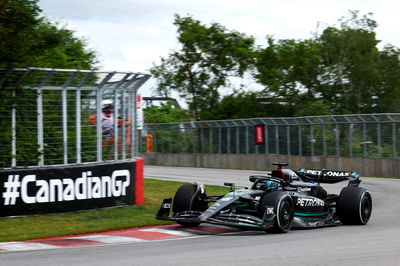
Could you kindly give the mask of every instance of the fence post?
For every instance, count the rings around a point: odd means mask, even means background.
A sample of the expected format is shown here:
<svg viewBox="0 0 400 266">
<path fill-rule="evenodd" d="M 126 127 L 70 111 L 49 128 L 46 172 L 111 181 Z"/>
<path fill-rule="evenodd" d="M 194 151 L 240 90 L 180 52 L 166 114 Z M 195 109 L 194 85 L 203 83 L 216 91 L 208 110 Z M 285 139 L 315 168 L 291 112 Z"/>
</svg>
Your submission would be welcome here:
<svg viewBox="0 0 400 266">
<path fill-rule="evenodd" d="M 137 119 L 136 115 L 137 109 L 137 93 L 136 89 L 132 89 L 131 92 L 131 102 L 129 105 L 130 109 L 131 121 L 132 121 L 131 128 L 131 158 L 132 158 L 136 157 L 137 151 Z"/>
<path fill-rule="evenodd" d="M 68 141 L 67 122 L 68 117 L 67 114 L 67 91 L 65 85 L 62 90 L 62 118 L 63 138 L 63 152 L 64 150 L 63 162 L 64 164 L 68 164 Z"/>
<path fill-rule="evenodd" d="M 101 89 L 97 89 L 96 94 L 96 130 L 97 150 L 97 162 L 101 162 L 102 160 L 102 120 L 101 122 L 102 114 L 101 106 L 102 104 L 102 91 Z"/>
<path fill-rule="evenodd" d="M 291 149 L 290 145 L 291 147 L 290 134 L 290 125 L 287 125 L 287 130 L 286 128 L 287 132 L 287 153 L 290 157 L 291 153 Z"/>
<path fill-rule="evenodd" d="M 126 145 L 127 141 L 126 126 L 127 121 L 126 108 L 126 101 L 125 103 L 126 97 L 126 90 L 124 87 L 121 92 L 121 104 L 122 120 L 122 133 L 121 131 L 122 137 L 122 150 L 121 148 L 122 155 L 122 159 L 125 160 L 126 158 L 127 149 Z M 132 124 L 132 122 L 130 126 L 134 126 Z M 132 140 L 129 141 L 132 142 Z"/>
<path fill-rule="evenodd" d="M 239 154 L 240 152 L 240 134 L 239 130 L 240 130 L 238 126 L 236 126 L 236 154 Z"/>
<path fill-rule="evenodd" d="M 116 88 L 114 90 L 114 115 L 114 142 L 113 144 L 114 160 L 118 160 L 118 155 L 119 157 L 118 150 L 119 143 L 118 120 L 118 110 L 119 106 L 118 99 L 118 92 Z"/>
<path fill-rule="evenodd" d="M 275 146 L 276 154 L 280 154 L 279 147 L 279 132 L 278 125 L 275 125 Z"/>
<path fill-rule="evenodd" d="M 314 134 L 314 129 L 313 125 L 310 125 L 310 134 L 311 150 L 311 156 L 315 156 L 315 149 L 314 145 L 315 141 Z"/>
<path fill-rule="evenodd" d="M 335 125 L 336 141 L 336 156 L 340 156 L 340 139 L 339 124 L 336 123 Z"/>
<path fill-rule="evenodd" d="M 210 127 L 208 128 L 209 130 L 209 153 L 213 153 L 213 133 L 212 129 L 214 128 Z"/>
<path fill-rule="evenodd" d="M 230 127 L 227 127 L 227 153 L 229 154 L 231 149 L 230 148 L 231 137 L 230 136 Z"/>
<path fill-rule="evenodd" d="M 300 156 L 304 155 L 303 154 L 302 149 L 302 127 L 300 124 L 298 127 L 298 139 L 299 145 L 298 147 L 299 151 L 298 151 Z"/>
<path fill-rule="evenodd" d="M 326 126 L 324 123 L 322 127 L 323 141 L 323 156 L 327 156 L 327 150 L 326 135 Z"/>
<path fill-rule="evenodd" d="M 353 142 L 352 133 L 353 124 L 350 123 L 349 126 L 349 133 L 348 131 L 349 135 L 349 157 L 353 157 L 353 150 L 352 146 Z"/>
<path fill-rule="evenodd" d="M 16 149 L 16 106 L 16 99 L 15 101 L 16 95 L 16 90 L 14 87 L 12 95 L 13 99 L 12 103 L 12 109 L 11 126 L 12 134 L 11 153 L 11 157 L 12 155 L 11 161 L 11 165 L 13 168 L 16 167 L 17 162 L 16 159 L 17 150 Z"/>
<path fill-rule="evenodd" d="M 222 127 L 219 127 L 218 138 L 218 142 L 219 146 L 218 149 L 218 153 L 221 154 L 222 152 Z"/>
<path fill-rule="evenodd" d="M 44 166 L 44 149 L 43 130 L 43 97 L 42 93 L 43 93 L 41 88 L 37 88 L 37 117 L 38 143 L 39 151 L 40 155 L 39 156 L 39 162 L 38 166 Z"/>
<path fill-rule="evenodd" d="M 377 140 L 378 156 L 381 156 L 382 154 L 381 138 L 381 123 L 379 122 L 377 122 Z"/>
<path fill-rule="evenodd" d="M 244 127 L 245 131 L 245 146 L 246 154 L 249 154 L 249 131 L 248 133 L 249 129 L 247 126 Z"/>
<path fill-rule="evenodd" d="M 394 121 L 392 124 L 392 151 L 393 157 L 397 157 L 397 146 L 396 129 L 396 124 Z"/>
</svg>

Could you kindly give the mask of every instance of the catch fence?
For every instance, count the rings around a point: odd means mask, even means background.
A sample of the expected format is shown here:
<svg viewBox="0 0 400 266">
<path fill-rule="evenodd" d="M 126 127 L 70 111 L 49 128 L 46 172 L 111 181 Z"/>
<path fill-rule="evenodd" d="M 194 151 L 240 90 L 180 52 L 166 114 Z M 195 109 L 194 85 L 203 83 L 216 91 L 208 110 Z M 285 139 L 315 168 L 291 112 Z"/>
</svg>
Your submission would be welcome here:
<svg viewBox="0 0 400 266">
<path fill-rule="evenodd" d="M 154 151 L 164 153 L 198 153 L 243 154 L 272 154 L 310 156 L 378 157 L 398 157 L 400 130 L 400 113 L 391 113 L 389 114 L 371 114 L 337 115 L 284 118 L 261 118 L 207 121 L 176 123 L 146 124 L 142 133 L 140 151 L 145 151 L 145 140 L 144 135 L 151 134 L 154 142 Z M 265 125 L 265 144 L 256 144 L 254 133 L 255 125 Z"/>
<path fill-rule="evenodd" d="M 0 168 L 10 168 L 32 166 L 60 165 L 132 158 L 137 155 L 136 118 L 136 103 L 137 91 L 148 79 L 151 75 L 140 73 L 50 69 L 32 68 L 22 69 L 0 69 Z M 112 101 L 114 106 L 112 125 L 113 130 L 107 137 L 103 135 L 102 120 L 103 122 L 102 105 L 105 100 Z"/>
</svg>

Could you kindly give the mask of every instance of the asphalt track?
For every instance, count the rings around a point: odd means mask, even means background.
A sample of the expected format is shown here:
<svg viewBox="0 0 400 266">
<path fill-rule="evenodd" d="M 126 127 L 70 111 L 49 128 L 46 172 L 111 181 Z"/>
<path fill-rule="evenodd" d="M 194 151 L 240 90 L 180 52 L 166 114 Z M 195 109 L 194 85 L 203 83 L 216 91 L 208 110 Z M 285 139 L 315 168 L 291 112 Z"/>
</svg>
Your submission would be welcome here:
<svg viewBox="0 0 400 266">
<path fill-rule="evenodd" d="M 293 230 L 286 234 L 267 234 L 263 232 L 241 232 L 212 235 L 198 235 L 189 237 L 157 241 L 106 245 L 98 246 L 0 253 L 0 265 L 39 265 L 43 266 L 52 265 L 228 265 L 383 265 L 400 265 L 400 202 L 399 198 L 400 190 L 400 180 L 390 179 L 366 178 L 360 184 L 371 192 L 373 200 L 373 212 L 370 222 L 365 226 L 343 226 L 306 230 Z M 187 168 L 145 166 L 145 178 L 156 178 L 180 181 L 200 181 L 206 184 L 216 184 L 220 185 L 224 182 L 234 182 L 240 185 L 248 185 L 248 175 L 261 173 L 256 171 L 226 170 Z M 328 188 L 329 193 L 339 191 L 339 186 L 335 185 Z"/>
</svg>

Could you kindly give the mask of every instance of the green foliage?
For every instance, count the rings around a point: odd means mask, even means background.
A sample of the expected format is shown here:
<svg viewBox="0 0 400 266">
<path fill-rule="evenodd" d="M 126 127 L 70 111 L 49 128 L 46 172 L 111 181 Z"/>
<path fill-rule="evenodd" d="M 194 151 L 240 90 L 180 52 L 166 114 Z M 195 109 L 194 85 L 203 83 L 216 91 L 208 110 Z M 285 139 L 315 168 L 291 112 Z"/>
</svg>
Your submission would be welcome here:
<svg viewBox="0 0 400 266">
<path fill-rule="evenodd" d="M 144 118 L 146 123 L 164 123 L 181 122 L 190 121 L 190 115 L 188 111 L 183 109 L 179 109 L 173 108 L 172 104 L 170 103 L 163 103 L 159 106 L 155 106 L 155 105 L 144 109 Z"/>
<path fill-rule="evenodd" d="M 173 52 L 166 58 L 162 58 L 161 64 L 151 70 L 158 83 L 158 93 L 167 94 L 173 90 L 178 91 L 189 104 L 189 108 L 196 120 L 239 118 L 262 116 L 297 116 L 358 113 L 399 112 L 400 88 L 400 50 L 390 44 L 379 50 L 375 30 L 378 23 L 372 18 L 372 14 L 360 15 L 358 11 L 349 11 L 348 15 L 338 20 L 337 25 L 329 26 L 309 39 L 301 40 L 288 39 L 275 41 L 271 36 L 267 37 L 265 47 L 255 47 L 253 38 L 234 31 L 228 31 L 222 26 L 216 23 L 206 26 L 190 17 L 176 16 L 174 24 L 178 27 L 178 38 L 181 48 Z M 257 69 L 253 74 L 256 81 L 265 87 L 263 91 L 247 93 L 239 91 L 220 99 L 219 89 L 228 86 L 230 76 L 242 77 L 244 71 Z"/>
<path fill-rule="evenodd" d="M 188 102 L 190 110 L 195 120 L 202 119 L 202 111 L 206 110 L 213 109 L 219 100 L 219 94 L 218 89 L 229 84 L 227 76 L 242 76 L 251 64 L 253 59 L 252 52 L 254 43 L 254 39 L 238 32 L 234 31 L 229 31 L 219 24 L 214 23 L 209 26 L 202 25 L 200 22 L 190 17 L 181 17 L 176 14 L 174 23 L 178 28 L 178 40 L 181 45 L 180 49 L 171 53 L 168 57 L 161 59 L 161 64 L 153 67 L 151 72 L 157 80 L 158 84 L 157 91 L 162 94 L 167 95 L 172 91 L 176 91 Z"/>
<path fill-rule="evenodd" d="M 35 29 L 37 36 L 37 40 L 33 48 L 34 52 L 25 64 L 27 66 L 34 66 L 50 68 L 71 69 L 81 69 L 85 70 L 92 69 L 96 69 L 97 60 L 95 51 L 88 49 L 85 40 L 76 37 L 74 32 L 57 23 L 52 23 L 44 19 L 42 19 Z"/>
<path fill-rule="evenodd" d="M 335 104 L 331 108 L 334 113 L 368 113 L 373 112 L 377 102 L 376 100 L 381 93 L 380 78 L 381 73 L 379 58 L 379 52 L 377 46 L 379 42 L 376 38 L 374 30 L 377 25 L 375 21 L 368 16 L 364 16 L 359 19 L 358 12 L 352 11 L 349 18 L 341 18 L 339 27 L 329 27 L 325 29 L 319 38 L 322 52 L 321 53 L 323 59 L 321 68 L 324 70 L 320 93 L 324 99 Z"/>
<path fill-rule="evenodd" d="M 387 46 L 381 52 L 377 47 L 379 42 L 374 31 L 378 24 L 371 18 L 372 13 L 360 17 L 358 11 L 350 11 L 348 16 L 339 20 L 339 25 L 326 27 L 321 34 L 310 40 L 281 40 L 276 42 L 270 37 L 266 48 L 260 50 L 256 62 L 258 72 L 255 76 L 258 81 L 266 87 L 264 92 L 281 98 L 285 103 L 296 107 L 292 115 L 321 115 L 331 113 L 337 114 L 356 113 L 395 112 L 399 110 L 395 102 L 400 99 L 399 88 L 400 54 L 398 49 L 392 46 Z"/>
<path fill-rule="evenodd" d="M 97 63 L 96 55 L 94 51 L 87 48 L 85 41 L 74 36 L 74 32 L 65 28 L 57 23 L 52 23 L 40 16 L 40 9 L 37 4 L 38 0 L 5 0 L 0 3 L 0 68 L 42 67 L 55 68 L 62 68 L 93 69 Z"/>
<path fill-rule="evenodd" d="M 260 83 L 266 86 L 265 92 L 270 95 L 281 98 L 289 105 L 298 105 L 306 100 L 311 103 L 316 97 L 315 93 L 317 84 L 316 77 L 319 73 L 319 68 L 320 56 L 318 44 L 313 40 L 296 41 L 294 40 L 281 40 L 276 43 L 271 37 L 268 37 L 268 47 L 259 51 L 256 64 L 258 72 L 255 76 Z"/>
<path fill-rule="evenodd" d="M 21 62 L 25 62 L 31 55 L 31 49 L 34 44 L 36 37 L 34 30 L 35 26 L 40 22 L 39 13 L 41 11 L 37 4 L 38 0 L 5 0 L 0 2 L 0 67 L 4 68 L 21 67 Z"/>
<path fill-rule="evenodd" d="M 204 111 L 204 119 L 207 120 L 234 119 L 243 118 L 266 117 L 285 117 L 293 115 L 290 105 L 282 105 L 277 98 L 264 96 L 264 93 L 256 92 L 246 92 L 236 91 L 233 93 L 223 97 L 217 105 L 215 109 Z"/>
<path fill-rule="evenodd" d="M 88 49 L 85 41 L 75 36 L 74 32 L 57 23 L 53 23 L 40 16 L 41 11 L 36 0 L 6 0 L 0 2 L 0 68 L 18 68 L 31 67 L 77 69 L 96 69 L 97 62 L 95 51 Z M 0 125 L 2 129 L 0 133 L 0 167 L 7 167 L 11 165 L 11 112 L 13 103 L 17 108 L 16 124 L 17 144 L 17 161 L 19 166 L 37 165 L 39 156 L 37 140 L 37 97 L 33 90 L 26 90 L 19 87 L 14 90 L 15 96 L 10 88 L 16 84 L 2 84 L 0 90 Z M 46 145 L 44 154 L 47 164 L 62 163 L 53 159 L 52 154 L 62 154 L 62 147 L 57 143 L 62 143 L 61 100 L 61 92 L 43 92 L 44 118 L 44 137 Z M 83 158 L 92 158 L 93 154 L 87 149 L 87 145 L 92 145 L 93 132 L 83 126 L 82 133 L 84 154 Z M 69 132 L 70 158 L 74 158 L 74 122 L 74 112 L 69 112 Z M 61 86 L 60 82 L 65 82 L 61 73 L 56 79 L 50 79 L 47 84 Z M 73 96 L 69 95 L 69 105 L 74 106 L 75 100 Z M 85 107 L 83 103 L 82 121 L 86 121 Z M 37 81 L 37 77 L 27 76 L 24 80 Z M 85 97 L 86 92 L 82 92 L 82 97 Z M 33 85 L 22 83 L 18 85 Z"/>
</svg>

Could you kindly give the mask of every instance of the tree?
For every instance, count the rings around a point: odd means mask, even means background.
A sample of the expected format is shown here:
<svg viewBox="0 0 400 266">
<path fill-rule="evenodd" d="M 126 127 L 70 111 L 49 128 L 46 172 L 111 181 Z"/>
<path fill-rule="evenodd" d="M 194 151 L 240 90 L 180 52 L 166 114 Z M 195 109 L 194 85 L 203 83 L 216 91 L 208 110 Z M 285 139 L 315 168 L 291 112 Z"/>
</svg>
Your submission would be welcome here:
<svg viewBox="0 0 400 266">
<path fill-rule="evenodd" d="M 379 103 L 375 108 L 376 111 L 381 113 L 388 112 L 400 112 L 400 107 L 399 103 L 400 99 L 400 49 L 395 47 L 391 45 L 386 45 L 379 55 L 379 58 L 381 74 L 381 90 L 379 96 L 379 98 L 375 99 Z"/>
<path fill-rule="evenodd" d="M 40 20 L 39 15 L 40 9 L 37 4 L 38 0 L 4 0 L 0 2 L 0 67 L 4 68 L 5 67 L 12 68 L 10 67 L 18 66 L 18 62 L 24 61 L 31 54 L 30 51 L 33 43 L 35 42 L 34 29 Z"/>
<path fill-rule="evenodd" d="M 256 65 L 258 72 L 255 76 L 258 82 L 266 86 L 264 93 L 272 99 L 277 99 L 285 104 L 285 108 L 289 110 L 291 116 L 295 115 L 300 105 L 305 106 L 314 102 L 319 98 L 317 94 L 319 83 L 317 78 L 320 71 L 320 46 L 314 39 L 300 41 L 292 40 L 282 40 L 275 42 L 271 37 L 267 37 L 267 47 L 258 51 Z"/>
<path fill-rule="evenodd" d="M 144 119 L 146 123 L 162 123 L 183 122 L 190 121 L 190 115 L 188 111 L 183 109 L 177 109 L 172 107 L 172 104 L 167 102 L 168 103 L 161 103 L 161 106 L 154 106 L 148 107 L 144 109 Z"/>
<path fill-rule="evenodd" d="M 95 51 L 88 49 L 84 40 L 76 37 L 74 32 L 57 23 L 53 23 L 40 16 L 40 9 L 37 4 L 38 0 L 5 0 L 0 2 L 0 68 L 16 68 L 33 67 L 83 69 L 96 69 L 97 60 Z M 11 125 L 10 121 L 12 104 L 18 106 L 16 135 L 18 136 L 17 147 L 18 152 L 17 157 L 19 165 L 33 165 L 38 161 L 38 145 L 32 140 L 37 138 L 35 129 L 36 123 L 34 119 L 36 107 L 36 95 L 27 90 L 19 88 L 13 88 L 15 84 L 8 84 L 2 83 L 0 89 L 0 114 L 6 119 L 0 119 L 0 154 L 4 155 L 6 159 L 0 161 L 0 166 L 10 166 L 11 142 Z M 47 91 L 43 96 L 43 101 L 47 108 L 44 110 L 47 116 L 44 133 L 44 137 L 54 140 L 61 140 L 62 132 L 60 125 L 61 108 L 53 104 L 55 100 L 60 99 L 60 93 L 56 91 Z M 53 147 L 53 154 L 60 154 L 62 147 Z M 70 95 L 67 102 L 75 103 L 76 99 Z M 54 79 L 49 82 L 53 85 L 62 85 L 52 83 L 61 82 L 61 77 L 58 81 Z M 93 134 L 82 129 L 82 136 Z M 69 115 L 69 119 L 74 119 L 73 115 Z M 1 75 L 5 75 L 6 71 L 2 71 Z M 86 110 L 81 110 L 83 116 Z M 29 84 L 20 83 L 20 86 Z M 15 96 L 10 88 L 14 89 Z M 84 91 L 82 97 L 86 96 Z M 53 161 L 49 163 L 60 163 Z"/>
<path fill-rule="evenodd" d="M 74 36 L 74 32 L 65 28 L 58 23 L 52 23 L 45 18 L 40 16 L 41 11 L 37 4 L 38 0 L 5 0 L 0 2 L 0 68 L 44 67 L 53 68 L 95 69 L 98 62 L 96 58 L 96 53 L 92 50 L 87 48 L 86 41 Z"/>
<path fill-rule="evenodd" d="M 209 110 L 213 110 L 218 102 L 219 98 L 219 94 L 218 89 L 229 84 L 229 77 L 233 76 L 240 77 L 252 65 L 254 39 L 236 31 L 229 31 L 224 27 L 217 23 L 213 23 L 209 26 L 202 25 L 200 22 L 190 17 L 181 17 L 176 14 L 174 23 L 178 28 L 178 40 L 181 46 L 180 49 L 169 54 L 168 58 L 161 58 L 161 64 L 153 67 L 151 72 L 157 80 L 158 84 L 157 89 L 159 93 L 167 95 L 172 91 L 176 91 L 188 102 L 190 110 L 194 119 L 197 120 L 202 119 L 202 112 Z"/>
<path fill-rule="evenodd" d="M 292 107 L 292 115 L 320 115 L 332 113 L 339 114 L 356 113 L 391 112 L 399 110 L 396 104 L 400 99 L 400 88 L 399 77 L 400 55 L 399 50 L 392 46 L 388 46 L 380 51 L 377 46 L 379 42 L 374 31 L 378 24 L 371 18 L 372 13 L 360 17 L 358 11 L 350 11 L 348 17 L 340 18 L 338 26 L 330 26 L 325 28 L 320 35 L 316 34 L 315 38 L 307 40 L 280 40 L 276 42 L 271 38 L 267 39 L 268 46 L 259 50 L 256 62 L 258 72 L 255 76 L 258 81 L 265 86 L 264 92 L 268 95 L 277 97 L 287 104 Z"/>
<path fill-rule="evenodd" d="M 376 104 L 376 97 L 379 97 L 381 88 L 381 82 L 380 78 L 383 73 L 380 68 L 379 53 L 377 46 L 379 42 L 374 31 L 378 24 L 371 17 L 371 13 L 360 18 L 357 11 L 350 11 L 349 17 L 345 17 L 339 20 L 339 27 L 327 27 L 318 39 L 321 45 L 321 55 L 323 60 L 321 66 L 323 72 L 320 76 L 321 81 L 321 86 L 319 91 L 324 99 L 334 104 L 332 111 L 336 113 L 350 113 L 373 112 Z"/>
<path fill-rule="evenodd" d="M 283 104 L 276 98 L 271 98 L 260 92 L 253 91 L 249 92 L 235 91 L 232 94 L 224 96 L 213 111 L 209 113 L 209 117 L 205 117 L 206 120 L 220 120 L 246 118 L 264 117 L 291 116 L 292 114 L 288 105 Z"/>
</svg>

